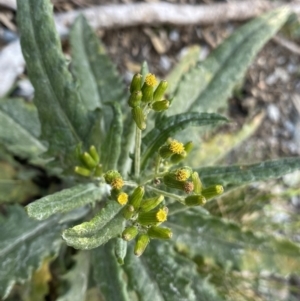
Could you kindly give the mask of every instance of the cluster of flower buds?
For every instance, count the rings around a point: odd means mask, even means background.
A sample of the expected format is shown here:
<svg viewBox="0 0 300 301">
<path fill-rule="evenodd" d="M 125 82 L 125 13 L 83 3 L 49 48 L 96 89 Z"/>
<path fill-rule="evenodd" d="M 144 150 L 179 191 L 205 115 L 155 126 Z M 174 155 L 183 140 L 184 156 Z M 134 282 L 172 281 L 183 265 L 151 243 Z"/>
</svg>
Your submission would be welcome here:
<svg viewBox="0 0 300 301">
<path fill-rule="evenodd" d="M 169 108 L 170 102 L 162 99 L 166 90 L 168 85 L 167 81 L 163 80 L 157 85 L 157 81 L 155 75 L 150 73 L 146 75 L 144 83 L 142 80 L 142 74 L 135 74 L 132 80 L 130 87 L 130 95 L 128 100 L 128 104 L 132 109 L 132 115 L 135 122 L 137 126 L 140 130 L 144 130 L 146 127 L 146 117 L 144 111 L 145 108 L 151 108 L 155 111 L 161 111 L 165 110 Z"/>
<path fill-rule="evenodd" d="M 100 162 L 100 157 L 98 152 L 95 146 L 91 145 L 88 152 L 81 153 L 80 151 L 77 155 L 77 156 L 82 165 L 83 166 L 76 166 L 74 169 L 75 173 L 85 177 L 101 177 L 102 175 L 102 165 L 98 163 Z"/>
<path fill-rule="evenodd" d="M 122 191 L 122 189 L 124 185 L 124 181 L 121 175 L 118 171 L 114 170 L 108 170 L 104 175 L 105 182 L 110 185 L 112 189 L 111 192 L 111 197 L 115 200 L 121 205 L 123 206 L 127 204 L 128 200 L 128 195 L 126 192 Z"/>
<path fill-rule="evenodd" d="M 162 146 L 159 150 L 159 154 L 162 159 L 170 159 L 171 164 L 176 164 L 184 160 L 191 151 L 193 147 L 193 143 L 194 142 L 190 141 L 184 144 L 174 139 L 169 138 L 166 143 L 166 144 Z"/>
<path fill-rule="evenodd" d="M 190 195 L 184 199 L 184 204 L 187 206 L 200 206 L 205 204 L 207 200 L 209 200 L 223 193 L 223 185 L 213 185 L 206 188 L 203 188 L 198 172 L 193 171 L 190 167 L 186 166 L 173 171 L 168 173 L 164 175 L 163 179 L 163 183 L 168 187 L 180 190 Z"/>
<path fill-rule="evenodd" d="M 140 256 L 145 250 L 151 239 L 169 239 L 172 237 L 172 233 L 170 229 L 161 227 L 159 225 L 167 220 L 168 208 L 161 205 L 165 198 L 161 195 L 143 200 L 145 190 L 143 186 L 137 186 L 130 196 L 128 203 L 123 210 L 123 216 L 133 224 L 125 229 L 122 234 L 122 238 L 126 241 L 130 241 L 136 238 L 136 242 L 134 252 L 136 256 Z"/>
</svg>

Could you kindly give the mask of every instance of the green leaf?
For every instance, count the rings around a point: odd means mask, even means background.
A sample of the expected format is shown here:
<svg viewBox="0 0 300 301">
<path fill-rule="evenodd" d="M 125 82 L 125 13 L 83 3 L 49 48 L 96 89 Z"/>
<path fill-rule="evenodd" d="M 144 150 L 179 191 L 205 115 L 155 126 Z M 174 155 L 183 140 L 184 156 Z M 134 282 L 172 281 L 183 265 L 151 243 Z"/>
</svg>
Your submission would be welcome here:
<svg viewBox="0 0 300 301">
<path fill-rule="evenodd" d="M 226 105 L 226 100 L 230 96 L 235 85 L 242 77 L 258 52 L 263 46 L 278 30 L 285 22 L 290 14 L 287 8 L 281 8 L 259 17 L 241 27 L 214 51 L 210 55 L 204 62 L 199 64 L 188 73 L 180 84 L 174 99 L 174 104 L 168 111 L 168 115 L 176 114 L 187 110 L 198 111 L 206 111 L 215 110 Z"/>
<path fill-rule="evenodd" d="M 33 270 L 37 269 L 45 258 L 51 255 L 57 254 L 61 243 L 60 234 L 62 227 L 58 222 L 57 217 L 46 220 L 48 221 L 39 222 L 29 219 L 24 210 L 18 206 L 5 207 L 5 216 L 0 216 L 0 297 L 4 298 L 7 297 L 12 288 L 15 283 L 23 283 L 30 278 Z"/>
<path fill-rule="evenodd" d="M 145 60 L 142 64 L 141 69 L 142 79 L 142 83 L 144 83 L 146 75 L 149 73 L 149 69 L 148 64 Z"/>
<path fill-rule="evenodd" d="M 83 251 L 76 254 L 73 258 L 75 261 L 75 267 L 73 268 L 66 274 L 61 277 L 64 280 L 68 282 L 69 288 L 67 292 L 63 295 L 58 298 L 57 301 L 85 301 L 86 292 L 88 287 L 89 272 L 90 264 L 90 258 L 89 253 Z"/>
<path fill-rule="evenodd" d="M 20 32 L 22 49 L 26 64 L 29 77 L 35 89 L 35 97 L 34 101 L 37 107 L 42 127 L 42 138 L 49 142 L 49 146 L 48 155 L 54 156 L 59 158 L 62 166 L 69 166 L 74 165 L 75 159 L 74 149 L 81 141 L 85 141 L 89 135 L 92 124 L 95 121 L 88 114 L 88 110 L 80 98 L 62 52 L 59 37 L 55 30 L 52 6 L 48 0 L 40 0 L 37 4 L 36 0 L 22 1 L 24 0 L 18 0 L 18 27 Z"/>
<path fill-rule="evenodd" d="M 103 155 L 102 159 L 103 169 L 105 171 L 113 169 L 117 169 L 118 160 L 120 156 L 121 150 L 121 146 L 123 127 L 123 119 L 121 107 L 118 103 L 112 103 L 111 106 L 113 110 L 114 116 L 111 122 L 110 129 L 102 146 L 102 150 L 101 152 Z"/>
<path fill-rule="evenodd" d="M 168 243 L 151 241 L 145 253 L 140 257 L 134 256 L 132 248 L 128 252 L 125 262 L 124 268 L 128 276 L 129 285 L 129 289 L 135 292 L 138 296 L 139 301 L 168 301 L 170 300 L 175 301 L 190 300 L 188 301 L 199 300 L 216 301 L 221 300 L 217 295 L 211 285 L 199 277 L 196 270 L 196 265 L 191 261 L 175 253 Z"/>
<path fill-rule="evenodd" d="M 284 175 L 300 169 L 300 158 L 293 157 L 291 158 L 286 158 L 275 160 L 266 161 L 254 164 L 246 165 L 221 166 L 217 167 L 205 167 L 197 169 L 203 184 L 207 186 L 215 184 L 220 184 L 228 189 L 249 183 L 250 182 L 268 180 L 266 179 L 276 178 L 280 177 Z"/>
<path fill-rule="evenodd" d="M 111 239 L 121 234 L 123 227 L 124 217 L 120 214 L 112 217 L 112 219 L 108 221 L 105 225 L 94 234 L 85 236 L 77 235 L 73 232 L 68 229 L 63 232 L 62 236 L 65 241 L 68 245 L 73 247 L 76 249 L 84 249 L 82 250 L 92 249 L 98 247 L 107 242 Z"/>
<path fill-rule="evenodd" d="M 225 117 L 217 114 L 201 113 L 190 113 L 180 114 L 168 117 L 163 119 L 159 121 L 151 131 L 142 139 L 143 146 L 142 165 L 142 170 L 146 165 L 149 158 L 166 142 L 168 138 L 173 136 L 177 133 L 191 126 L 215 125 L 221 122 L 228 121 Z"/>
<path fill-rule="evenodd" d="M 95 234 L 101 229 L 110 221 L 113 219 L 120 210 L 122 208 L 117 202 L 113 201 L 108 201 L 103 208 L 100 209 L 100 210 L 92 220 L 83 223 L 75 226 L 64 231 L 64 235 L 67 236 L 76 236 L 81 237 L 90 236 Z"/>
<path fill-rule="evenodd" d="M 175 91 L 176 90 L 179 83 L 182 78 L 191 68 L 195 66 L 199 58 L 200 52 L 200 47 L 196 45 L 187 48 L 185 53 L 180 60 L 173 69 L 168 75 L 166 79 L 168 83 L 168 87 L 167 92 L 171 96 Z"/>
<path fill-rule="evenodd" d="M 26 206 L 26 211 L 30 217 L 39 220 L 43 220 L 56 213 L 67 212 L 90 203 L 96 202 L 101 200 L 104 196 L 108 194 L 108 190 L 107 185 L 101 184 L 98 186 L 92 183 L 87 184 L 83 184 L 72 187 L 42 198 Z"/>
<path fill-rule="evenodd" d="M 124 280 L 124 274 L 121 267 L 118 263 L 114 254 L 114 245 L 115 241 L 113 240 L 106 244 L 92 251 L 91 264 L 93 268 L 93 277 L 97 287 L 101 290 L 101 292 L 107 301 L 117 300 L 120 301 L 129 301 L 131 300 L 128 295 L 126 289 L 126 283 Z"/>
<path fill-rule="evenodd" d="M 116 68 L 105 53 L 104 49 L 96 35 L 88 24 L 85 18 L 81 14 L 76 20 L 72 28 L 70 36 L 70 42 L 71 42 L 74 73 L 79 82 L 80 88 L 80 93 L 83 100 L 88 109 L 92 110 L 98 107 L 102 108 L 104 103 L 110 101 L 119 101 L 124 98 L 125 87 L 121 79 L 118 75 Z"/>
<path fill-rule="evenodd" d="M 265 269 L 271 272 L 277 272 L 283 274 L 287 274 L 292 272 L 299 273 L 300 269 L 300 264 L 299 260 L 300 252 L 300 246 L 285 239 L 277 238 L 259 233 L 255 234 L 249 231 L 244 231 L 238 225 L 210 215 L 202 215 L 194 209 L 186 212 L 169 217 L 168 226 L 172 228 L 177 247 L 180 251 L 185 252 L 192 256 L 199 255 L 211 259 L 225 267 L 232 267 L 236 269 L 257 272 Z"/>
<path fill-rule="evenodd" d="M 14 154 L 24 158 L 34 158 L 46 151 L 46 147 L 38 140 L 40 133 L 40 125 L 36 109 L 32 104 L 26 103 L 21 99 L 0 99 L 0 144 L 3 144 L 8 150 Z"/>
</svg>

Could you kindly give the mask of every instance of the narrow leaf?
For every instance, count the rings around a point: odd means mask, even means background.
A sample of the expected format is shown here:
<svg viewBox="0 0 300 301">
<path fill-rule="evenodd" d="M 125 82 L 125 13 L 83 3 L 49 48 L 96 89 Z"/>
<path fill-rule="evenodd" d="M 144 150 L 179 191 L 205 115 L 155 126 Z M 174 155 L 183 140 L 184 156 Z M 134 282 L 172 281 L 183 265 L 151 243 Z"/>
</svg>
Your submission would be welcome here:
<svg viewBox="0 0 300 301">
<path fill-rule="evenodd" d="M 300 169 L 300 158 L 293 157 L 291 158 L 285 158 L 276 160 L 272 160 L 254 164 L 246 165 L 221 166 L 217 167 L 206 167 L 200 168 L 196 170 L 199 174 L 202 182 L 207 186 L 215 184 L 221 184 L 227 188 L 227 189 L 239 186 L 250 182 L 268 180 L 266 179 L 276 178 L 280 177 L 284 175 Z"/>
<path fill-rule="evenodd" d="M 129 250 L 128 254 L 125 260 L 124 268 L 129 277 L 129 289 L 133 290 L 137 294 L 140 301 L 149 301 L 153 300 L 160 301 L 165 301 L 170 300 L 175 301 L 190 300 L 188 301 L 199 300 L 216 301 L 221 300 L 214 291 L 213 287 L 199 277 L 196 271 L 196 265 L 191 261 L 175 253 L 171 247 L 170 243 L 159 242 L 151 241 L 145 253 L 139 258 L 133 255 L 132 250 Z"/>
<path fill-rule="evenodd" d="M 187 74 L 179 86 L 174 99 L 174 104 L 168 111 L 168 115 L 176 114 L 188 110 L 199 111 L 197 110 L 205 111 L 214 110 L 225 105 L 225 102 L 230 95 L 235 84 L 241 79 L 257 53 L 262 47 L 278 30 L 285 22 L 289 15 L 289 11 L 285 8 L 270 12 L 246 24 L 239 29 L 215 50 L 210 55 L 204 62 L 199 64 Z"/>
<path fill-rule="evenodd" d="M 120 235 L 123 229 L 123 224 L 124 220 L 123 216 L 119 214 L 119 215 L 113 217 L 106 225 L 93 235 L 87 236 L 78 236 L 73 233 L 68 232 L 68 230 L 64 231 L 62 235 L 63 238 L 68 245 L 73 247 L 76 249 L 84 249 L 82 250 L 92 249 L 98 247 L 107 242 L 111 239 Z"/>
<path fill-rule="evenodd" d="M 112 169 L 117 169 L 117 166 L 121 151 L 121 142 L 122 138 L 123 126 L 122 111 L 120 105 L 116 103 L 111 104 L 113 110 L 114 116 L 111 122 L 111 126 L 104 143 L 103 143 L 101 152 L 103 155 L 102 161 L 103 163 L 103 170 L 106 171 Z"/>
<path fill-rule="evenodd" d="M 92 183 L 88 184 L 83 184 L 72 187 L 42 198 L 34 202 L 29 204 L 26 208 L 28 215 L 32 218 L 39 220 L 43 220 L 56 213 L 66 212 L 70 211 L 74 209 L 96 201 L 100 201 L 104 196 L 108 194 L 108 190 L 107 185 L 103 184 L 98 186 Z"/>
<path fill-rule="evenodd" d="M 114 245 L 115 241 L 113 240 L 102 246 L 93 250 L 92 253 L 91 264 L 93 268 L 93 277 L 96 284 L 107 301 L 112 300 L 125 301 L 129 301 L 131 300 L 128 295 L 126 289 L 126 283 L 124 280 L 124 274 L 121 267 L 118 263 L 114 254 Z"/>
<path fill-rule="evenodd" d="M 93 119 L 88 117 L 88 111 L 81 100 L 76 90 L 75 84 L 69 71 L 62 51 L 59 37 L 55 30 L 52 6 L 48 0 L 30 0 L 28 1 L 18 0 L 18 22 L 21 39 L 22 50 L 27 66 L 29 77 L 35 89 L 35 97 L 34 101 L 37 107 L 42 127 L 42 138 L 49 142 L 49 155 L 59 157 L 63 166 L 73 165 L 75 160 L 74 149 L 80 142 L 85 140 L 89 133 Z"/>
<path fill-rule="evenodd" d="M 34 158 L 46 151 L 46 147 L 38 140 L 40 133 L 40 125 L 36 109 L 33 104 L 27 104 L 21 99 L 0 99 L 0 144 L 2 144 L 11 152 L 16 155 L 26 158 Z"/>
<path fill-rule="evenodd" d="M 118 76 L 116 68 L 105 53 L 104 49 L 96 35 L 88 24 L 84 16 L 80 15 L 76 20 L 71 30 L 70 39 L 72 50 L 73 66 L 75 75 L 79 82 L 80 87 L 79 89 L 81 97 L 88 109 L 92 110 L 98 107 L 103 107 L 103 103 L 110 101 L 119 101 L 124 98 L 125 87 L 120 77 Z"/>
<path fill-rule="evenodd" d="M 146 168 L 145 167 L 149 158 L 166 142 L 169 137 L 173 137 L 177 133 L 191 126 L 196 126 L 215 125 L 221 122 L 228 121 L 225 117 L 217 114 L 201 113 L 190 113 L 180 114 L 168 117 L 163 119 L 159 122 L 156 125 L 142 140 L 143 145 L 142 168 Z"/>
<path fill-rule="evenodd" d="M 299 273 L 300 269 L 300 264 L 299 260 L 300 252 L 300 246 L 285 239 L 276 238 L 269 235 L 255 234 L 249 231 L 243 231 L 238 225 L 210 215 L 202 215 L 195 211 L 191 210 L 170 217 L 168 223 L 172 229 L 176 243 L 178 249 L 187 252 L 192 256 L 198 255 L 212 259 L 217 263 L 240 270 L 244 269 L 255 272 L 259 272 L 264 269 L 273 272 L 277 272 L 283 274 L 294 272 Z"/>
<path fill-rule="evenodd" d="M 103 208 L 100 209 L 100 210 L 93 219 L 87 222 L 77 225 L 72 228 L 65 230 L 64 233 L 65 236 L 76 236 L 81 237 L 90 236 L 95 234 L 101 229 L 110 221 L 111 221 L 120 210 L 122 207 L 117 202 L 113 201 L 108 201 Z"/>
<path fill-rule="evenodd" d="M 29 219 L 22 207 L 15 206 L 6 207 L 6 217 L 0 216 L 0 297 L 6 298 L 16 282 L 23 283 L 30 278 L 32 271 L 38 268 L 44 259 L 49 256 L 57 253 L 61 244 L 60 233 L 62 225 L 58 224 L 57 217 L 46 220 L 48 221 L 39 222 Z"/>
</svg>

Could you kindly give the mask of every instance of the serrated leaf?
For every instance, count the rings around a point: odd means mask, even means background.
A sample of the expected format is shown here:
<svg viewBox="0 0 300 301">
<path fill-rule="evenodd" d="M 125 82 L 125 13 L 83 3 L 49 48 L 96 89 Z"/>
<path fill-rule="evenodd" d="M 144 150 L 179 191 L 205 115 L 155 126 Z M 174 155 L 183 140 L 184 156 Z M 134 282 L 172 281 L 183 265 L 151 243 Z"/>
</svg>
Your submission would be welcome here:
<svg viewBox="0 0 300 301">
<path fill-rule="evenodd" d="M 124 269 L 128 275 L 129 284 L 129 289 L 134 291 L 138 296 L 139 301 L 168 301 L 170 300 L 175 301 L 190 300 L 188 301 L 199 300 L 208 300 L 215 301 L 222 300 L 217 295 L 211 285 L 199 277 L 196 271 L 196 265 L 191 261 L 175 253 L 171 247 L 170 243 L 159 242 L 151 241 L 145 253 L 140 257 L 134 257 L 132 247 L 125 259 Z"/>
<path fill-rule="evenodd" d="M 121 267 L 118 263 L 114 254 L 114 245 L 115 241 L 113 240 L 106 244 L 92 251 L 91 264 L 93 268 L 93 277 L 97 287 L 99 288 L 104 297 L 106 301 L 111 301 L 115 300 L 122 301 L 129 301 L 131 300 L 128 295 L 126 289 L 126 283 L 124 280 L 124 274 Z"/>
<path fill-rule="evenodd" d="M 62 235 L 63 238 L 68 245 L 74 247 L 75 249 L 79 249 L 86 250 L 96 248 L 104 244 L 113 238 L 121 234 L 123 227 L 124 217 L 120 214 L 118 214 L 105 224 L 99 231 L 92 235 L 82 236 L 74 235 L 74 232 L 68 231 L 69 229 L 65 230 Z"/>
<path fill-rule="evenodd" d="M 236 269 L 243 269 L 255 272 L 259 272 L 265 269 L 272 272 L 277 272 L 283 274 L 287 274 L 292 272 L 299 273 L 300 269 L 300 264 L 299 260 L 300 252 L 300 246 L 288 240 L 274 237 L 269 235 L 255 234 L 249 231 L 243 231 L 240 226 L 231 222 L 228 222 L 223 219 L 207 215 L 202 215 L 195 211 L 191 210 L 171 217 L 169 219 L 168 224 L 172 229 L 176 243 L 178 249 L 191 255 L 191 256 L 200 255 L 206 258 L 212 259 L 217 263 L 221 264 L 225 267 L 232 267 Z"/>
<path fill-rule="evenodd" d="M 115 67 L 106 54 L 97 36 L 88 24 L 84 16 L 80 15 L 76 20 L 72 28 L 70 36 L 71 45 L 74 71 L 75 75 L 79 82 L 81 96 L 87 107 L 92 110 L 98 107 L 102 108 L 104 103 L 110 101 L 119 101 L 124 98 L 125 87 L 120 77 L 119 77 Z"/>
<path fill-rule="evenodd" d="M 177 133 L 191 126 L 196 126 L 215 125 L 221 122 L 228 121 L 225 117 L 217 114 L 201 113 L 192 113 L 188 113 L 180 114 L 168 117 L 161 120 L 156 125 L 142 140 L 143 151 L 141 169 L 145 168 L 146 165 L 149 158 L 166 142 L 168 138 L 173 136 Z"/>
<path fill-rule="evenodd" d="M 21 99 L 0 99 L 0 144 L 2 144 L 12 153 L 21 157 L 30 159 L 36 157 L 46 151 L 46 147 L 38 139 L 40 132 L 40 125 L 36 109 L 33 104 L 27 104 Z"/>
<path fill-rule="evenodd" d="M 199 174 L 202 182 L 207 186 L 215 184 L 220 184 L 228 189 L 232 188 L 249 183 L 250 182 L 268 180 L 266 179 L 276 178 L 280 177 L 284 175 L 300 169 L 300 158 L 293 157 L 291 158 L 286 158 L 275 160 L 266 161 L 254 164 L 246 165 L 221 166 L 217 167 L 205 167 L 197 169 L 196 170 Z"/>
<path fill-rule="evenodd" d="M 7 297 L 13 286 L 17 282 L 22 283 L 30 278 L 33 269 L 37 269 L 40 265 L 44 258 L 57 253 L 61 244 L 60 233 L 62 225 L 58 224 L 58 217 L 48 219 L 47 221 L 39 222 L 29 219 L 22 207 L 16 206 L 10 206 L 5 209 L 6 217 L 0 216 L 0 296 L 4 298 Z"/>
<path fill-rule="evenodd" d="M 114 115 L 110 125 L 110 129 L 103 144 L 101 153 L 103 154 L 102 158 L 103 170 L 105 171 L 113 169 L 117 169 L 117 166 L 121 151 L 121 146 L 123 127 L 123 119 L 121 107 L 118 103 L 112 103 L 111 106 L 113 110 Z"/>
<path fill-rule="evenodd" d="M 83 184 L 72 187 L 42 198 L 26 206 L 26 211 L 30 217 L 39 220 L 43 220 L 56 213 L 68 212 L 74 209 L 94 202 L 99 201 L 108 194 L 108 189 L 106 184 L 101 184 L 98 186 L 92 183 L 87 184 Z"/>
<path fill-rule="evenodd" d="M 252 61 L 257 53 L 262 47 L 276 32 L 285 22 L 290 14 L 287 8 L 281 8 L 259 17 L 241 27 L 214 51 L 210 55 L 203 63 L 200 63 L 187 74 L 179 86 L 174 99 L 174 104 L 168 111 L 169 115 L 189 110 L 196 111 L 200 110 L 205 111 L 215 110 L 226 105 L 225 101 L 230 96 L 235 85 L 243 76 Z"/>
<path fill-rule="evenodd" d="M 71 269 L 68 273 L 62 276 L 63 279 L 68 282 L 69 288 L 67 292 L 63 295 L 58 298 L 57 301 L 85 301 L 86 292 L 88 287 L 89 272 L 90 266 L 90 254 L 82 251 L 75 255 L 73 259 L 75 260 L 75 267 Z"/>
<path fill-rule="evenodd" d="M 64 235 L 67 236 L 74 236 L 81 237 L 90 236 L 95 234 L 101 229 L 110 221 L 115 217 L 122 207 L 117 202 L 113 201 L 108 201 L 100 210 L 92 220 L 83 223 L 75 226 L 64 231 Z"/>
<path fill-rule="evenodd" d="M 27 66 L 28 75 L 35 90 L 35 97 L 34 101 L 37 107 L 42 127 L 42 138 L 49 142 L 49 146 L 48 155 L 58 157 L 62 166 L 70 166 L 74 164 L 75 160 L 75 156 L 74 152 L 75 148 L 81 141 L 84 142 L 89 135 L 92 124 L 94 120 L 88 115 L 88 111 L 80 98 L 62 52 L 59 37 L 55 30 L 55 26 L 53 18 L 52 6 L 48 0 L 30 0 L 28 1 L 18 0 L 18 27 L 20 32 L 22 49 Z"/>
<path fill-rule="evenodd" d="M 200 47 L 196 45 L 193 46 L 189 47 L 188 47 L 183 55 L 180 60 L 169 74 L 168 74 L 166 79 L 168 83 L 168 87 L 167 92 L 171 96 L 175 91 L 182 77 L 188 72 L 190 68 L 195 66 L 199 58 L 200 52 Z"/>
</svg>

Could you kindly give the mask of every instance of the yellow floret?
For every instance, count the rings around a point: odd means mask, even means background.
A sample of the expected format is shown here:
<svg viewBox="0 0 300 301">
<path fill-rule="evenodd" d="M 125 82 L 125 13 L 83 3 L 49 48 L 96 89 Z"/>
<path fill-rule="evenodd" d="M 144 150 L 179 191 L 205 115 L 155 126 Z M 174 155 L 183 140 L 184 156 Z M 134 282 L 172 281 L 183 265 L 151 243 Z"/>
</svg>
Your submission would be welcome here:
<svg viewBox="0 0 300 301">
<path fill-rule="evenodd" d="M 112 188 L 118 190 L 119 190 L 124 186 L 124 182 L 122 178 L 115 178 L 111 183 Z"/>
<path fill-rule="evenodd" d="M 176 180 L 181 181 L 186 181 L 188 179 L 190 175 L 189 171 L 182 169 L 178 170 L 177 170 L 175 174 L 176 178 Z"/>
<path fill-rule="evenodd" d="M 125 193 L 123 192 L 119 194 L 117 198 L 118 203 L 123 206 L 123 205 L 127 204 L 128 200 L 128 195 Z"/>
<path fill-rule="evenodd" d="M 150 73 L 146 76 L 145 81 L 148 86 L 155 87 L 157 85 L 157 81 L 155 75 L 152 74 Z"/>
<path fill-rule="evenodd" d="M 170 151 L 175 154 L 180 154 L 184 152 L 184 147 L 183 143 L 178 142 L 177 140 L 174 140 L 170 142 L 169 147 Z"/>
<path fill-rule="evenodd" d="M 159 222 L 163 222 L 167 220 L 167 211 L 165 209 L 161 209 L 156 213 L 156 217 Z"/>
</svg>

